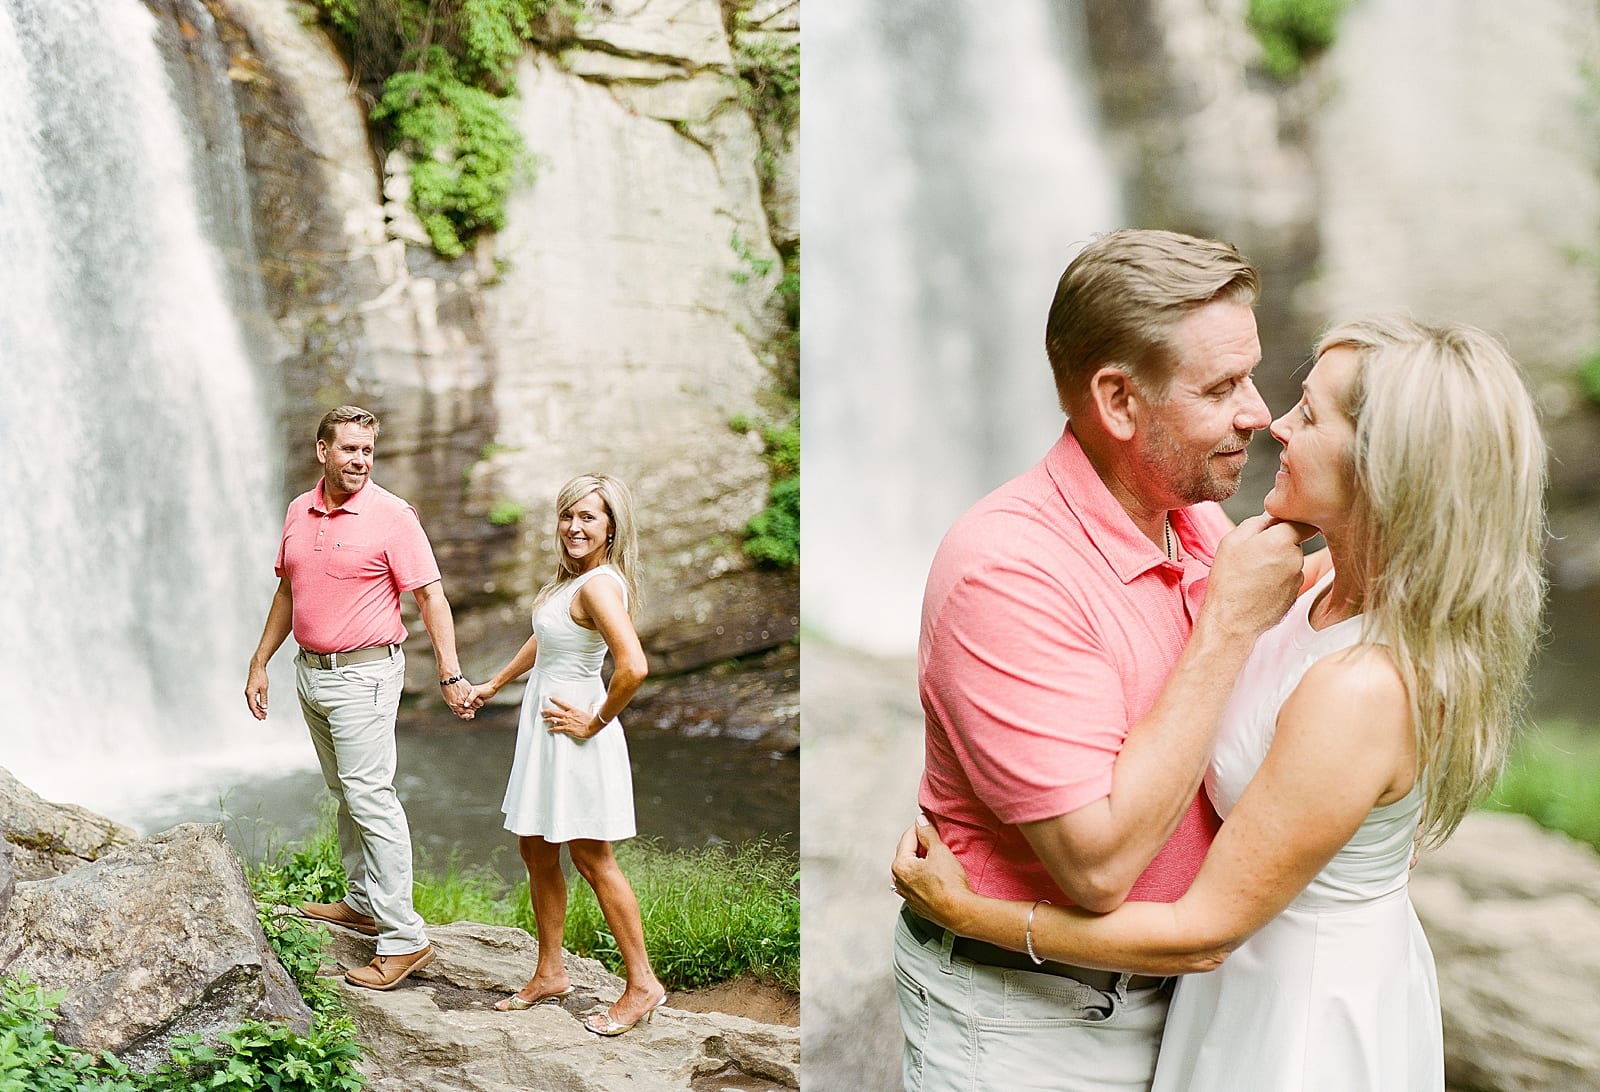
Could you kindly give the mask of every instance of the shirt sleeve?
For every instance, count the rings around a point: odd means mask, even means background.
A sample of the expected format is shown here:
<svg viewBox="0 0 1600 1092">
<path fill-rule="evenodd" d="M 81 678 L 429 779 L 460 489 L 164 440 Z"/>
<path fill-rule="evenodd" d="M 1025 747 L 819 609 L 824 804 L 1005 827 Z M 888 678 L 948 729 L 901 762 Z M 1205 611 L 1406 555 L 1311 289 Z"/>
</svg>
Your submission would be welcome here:
<svg viewBox="0 0 1600 1092">
<path fill-rule="evenodd" d="M 287 549 L 290 527 L 293 519 L 294 505 L 292 502 L 285 516 L 283 530 L 281 534 L 274 566 L 275 575 L 280 579 L 288 575 L 287 556 Z"/>
<path fill-rule="evenodd" d="M 428 539 L 414 508 L 406 505 L 393 516 L 385 547 L 389 569 L 397 591 L 406 592 L 441 579 L 439 570 Z"/>
<path fill-rule="evenodd" d="M 925 678 L 950 730 L 951 741 L 979 799 L 1005 823 L 1016 824 L 1064 815 L 1109 794 L 1117 755 L 1129 724 L 1119 670 L 1098 634 L 1099 624 L 1115 624 L 1114 619 L 1095 620 L 1082 598 L 1062 577 L 1025 558 L 994 562 L 965 576 L 951 591 L 936 622 L 941 638 L 933 642 Z"/>
</svg>

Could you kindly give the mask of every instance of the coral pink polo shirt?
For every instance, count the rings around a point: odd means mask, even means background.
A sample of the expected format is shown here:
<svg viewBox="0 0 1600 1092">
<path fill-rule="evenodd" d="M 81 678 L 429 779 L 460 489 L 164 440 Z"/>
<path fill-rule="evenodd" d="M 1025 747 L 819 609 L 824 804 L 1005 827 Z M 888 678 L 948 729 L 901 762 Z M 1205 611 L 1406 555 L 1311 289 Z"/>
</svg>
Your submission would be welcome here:
<svg viewBox="0 0 1600 1092">
<path fill-rule="evenodd" d="M 299 647 L 321 654 L 403 642 L 407 634 L 400 613 L 400 594 L 440 579 L 438 567 L 415 510 L 407 502 L 372 482 L 330 512 L 325 507 L 322 480 L 316 487 L 290 502 L 275 567 L 278 577 L 289 577 L 293 603 L 293 632 Z"/>
<path fill-rule="evenodd" d="M 955 523 L 936 552 L 926 587 L 919 644 L 919 691 L 925 714 L 926 762 L 918 802 L 965 867 L 974 890 L 997 897 L 1068 902 L 1015 824 L 1061 816 L 1109 795 L 1115 762 L 1127 733 L 1153 706 L 1190 634 L 1217 543 L 1231 526 L 1219 506 L 1207 502 L 1170 514 L 1183 559 L 1174 564 L 1141 533 L 1096 473 L 1069 427 L 1041 462 L 981 500 Z M 1172 902 L 1191 884 L 1219 823 L 1202 790 L 1172 836 L 1131 890 L 1131 900 Z"/>
</svg>

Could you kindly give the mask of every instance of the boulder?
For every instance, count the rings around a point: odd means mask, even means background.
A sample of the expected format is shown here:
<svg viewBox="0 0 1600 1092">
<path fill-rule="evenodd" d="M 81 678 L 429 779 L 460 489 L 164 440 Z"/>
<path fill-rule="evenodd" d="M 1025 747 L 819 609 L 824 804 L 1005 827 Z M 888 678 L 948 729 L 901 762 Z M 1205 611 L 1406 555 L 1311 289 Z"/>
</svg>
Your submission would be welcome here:
<svg viewBox="0 0 1600 1092">
<path fill-rule="evenodd" d="M 1423 857 L 1412 878 L 1412 899 L 1428 934 L 1438 967 L 1445 1032 L 1446 1068 L 1452 1085 L 1488 1092 L 1591 1089 L 1600 1076 L 1600 929 L 1600 858 L 1590 847 L 1542 829 L 1525 816 L 1482 812 L 1471 814 L 1449 844 Z"/>
<path fill-rule="evenodd" d="M 54 1034 L 64 1042 L 92 1051 L 113 1051 L 137 1069 L 163 1061 L 172 1038 L 194 1032 L 209 1040 L 249 1019 L 286 1021 L 304 1034 L 311 1014 L 263 935 L 241 866 L 218 824 L 186 824 L 115 849 L 63 875 L 17 883 L 0 938 L 0 974 L 25 970 L 45 988 L 66 990 Z"/>
<path fill-rule="evenodd" d="M 59 876 L 96 859 L 114 845 L 133 841 L 138 835 L 132 828 L 99 815 L 77 805 L 47 802 L 0 767 L 0 837 L 8 844 L 11 861 L 1 872 L 14 872 L 16 882 Z M 0 895 L 0 915 L 6 898 Z"/>
<path fill-rule="evenodd" d="M 609 1092 L 624 1088 L 647 1092 L 731 1087 L 756 1092 L 799 1087 L 799 1029 L 715 1013 L 694 1013 L 663 1006 L 651 1022 L 619 1037 L 603 1039 L 583 1030 L 580 1018 L 613 1002 L 624 984 L 595 960 L 568 954 L 564 960 L 575 990 L 564 1002 L 512 1013 L 495 1012 L 492 1003 L 523 986 L 537 962 L 537 942 L 522 929 L 461 922 L 428 927 L 438 958 L 391 992 L 342 987 L 367 1056 L 363 1067 L 375 1092 L 399 1092 L 415 1088 L 467 1092 L 508 1092 L 533 1088 L 555 1092 Z M 373 958 L 373 940 L 343 928 L 325 927 L 334 938 L 327 952 L 340 969 L 359 965 Z"/>
<path fill-rule="evenodd" d="M 0 921 L 2 923 L 12 898 L 15 884 L 15 876 L 13 864 L 13 850 L 10 842 L 0 837 Z"/>
</svg>

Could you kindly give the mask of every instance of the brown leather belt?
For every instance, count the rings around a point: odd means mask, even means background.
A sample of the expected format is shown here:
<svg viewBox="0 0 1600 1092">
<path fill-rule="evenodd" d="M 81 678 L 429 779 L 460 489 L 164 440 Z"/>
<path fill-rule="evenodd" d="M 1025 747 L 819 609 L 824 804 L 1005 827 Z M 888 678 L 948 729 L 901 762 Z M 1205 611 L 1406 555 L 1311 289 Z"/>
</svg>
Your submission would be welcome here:
<svg viewBox="0 0 1600 1092">
<path fill-rule="evenodd" d="M 396 644 L 385 644 L 347 651 L 323 654 L 311 652 L 302 648 L 296 657 L 299 662 L 311 667 L 329 670 L 344 666 L 369 662 L 391 658 L 401 647 Z"/>
<path fill-rule="evenodd" d="M 1039 973 L 1070 978 L 1103 992 L 1112 992 L 1121 976 L 1118 972 L 1084 967 L 1048 960 L 1036 965 L 1028 955 L 967 937 L 955 936 L 951 953 L 981 965 Z M 946 930 L 902 906 L 901 916 L 913 936 L 922 944 L 939 944 Z M 1134 990 L 1154 988 L 1165 985 L 1169 978 L 1141 975 L 1129 975 L 1126 989 Z"/>
</svg>

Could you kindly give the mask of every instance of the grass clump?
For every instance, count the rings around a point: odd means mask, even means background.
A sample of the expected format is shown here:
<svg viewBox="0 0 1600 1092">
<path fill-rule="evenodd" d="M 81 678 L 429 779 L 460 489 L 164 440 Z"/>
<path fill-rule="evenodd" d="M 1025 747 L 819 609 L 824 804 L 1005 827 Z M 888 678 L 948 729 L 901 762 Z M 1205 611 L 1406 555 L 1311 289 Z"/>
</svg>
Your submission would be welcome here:
<svg viewBox="0 0 1600 1092">
<path fill-rule="evenodd" d="M 1552 721 L 1539 725 L 1515 742 L 1501 778 L 1482 806 L 1487 810 L 1525 814 L 1545 828 L 1565 833 L 1600 850 L 1600 735 L 1569 721 Z"/>
<path fill-rule="evenodd" d="M 770 844 L 758 842 L 738 848 L 712 846 L 701 849 L 666 851 L 648 842 L 627 841 L 616 848 L 619 861 L 638 897 L 652 966 L 669 989 L 696 988 L 748 975 L 798 991 L 799 987 L 799 872 L 793 861 Z M 580 883 L 573 886 L 564 938 L 569 949 L 598 959 L 620 974 L 622 960 L 590 888 Z"/>
<path fill-rule="evenodd" d="M 799 872 L 791 855 L 779 844 L 758 841 L 736 848 L 719 845 L 696 849 L 665 850 L 646 838 L 619 842 L 615 852 L 639 899 L 647 946 L 655 971 L 669 989 L 693 988 L 747 975 L 797 991 L 799 987 Z M 320 955 L 321 930 L 291 915 L 280 918 L 268 912 L 272 905 L 294 906 L 300 901 L 336 902 L 346 891 L 331 806 L 326 808 L 316 831 L 300 845 L 281 849 L 253 871 L 252 882 L 263 909 L 263 924 L 302 991 L 334 987 L 313 978 Z M 537 931 L 526 883 L 509 883 L 489 866 L 467 866 L 454 855 L 439 869 L 422 862 L 416 870 L 413 889 L 415 909 L 429 924 L 465 920 Z M 575 953 L 598 958 L 618 972 L 622 967 L 618 950 L 587 884 L 574 874 L 569 880 L 569 911 L 565 926 L 565 946 Z"/>
</svg>

